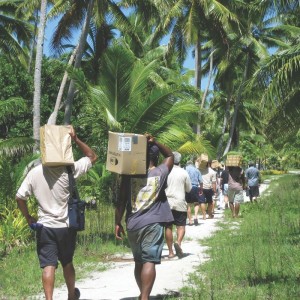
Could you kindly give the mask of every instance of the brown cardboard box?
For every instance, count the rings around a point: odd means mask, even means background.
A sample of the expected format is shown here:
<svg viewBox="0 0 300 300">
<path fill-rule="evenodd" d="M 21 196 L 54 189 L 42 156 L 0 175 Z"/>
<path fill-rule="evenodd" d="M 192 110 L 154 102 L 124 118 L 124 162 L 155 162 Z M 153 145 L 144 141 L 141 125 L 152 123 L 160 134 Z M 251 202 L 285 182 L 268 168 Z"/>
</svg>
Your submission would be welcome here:
<svg viewBox="0 0 300 300">
<path fill-rule="evenodd" d="M 146 174 L 146 166 L 147 144 L 147 140 L 145 136 L 137 134 L 129 133 L 118 133 L 109 131 L 109 136 L 108 145 L 106 166 L 107 170 L 120 174 L 133 175 L 141 175 Z"/>
<path fill-rule="evenodd" d="M 228 155 L 227 158 L 226 162 L 226 166 L 241 167 L 242 165 L 242 156 L 240 155 Z"/>
<path fill-rule="evenodd" d="M 219 167 L 220 165 L 218 161 L 219 160 L 212 160 L 211 167 L 212 168 L 214 169 Z"/>
<path fill-rule="evenodd" d="M 72 147 L 71 137 L 69 133 L 70 131 L 70 126 L 49 125 L 45 125 L 40 128 L 40 150 L 41 154 L 42 164 L 46 166 L 53 166 L 72 165 L 74 164 L 74 160 L 73 156 Z"/>
<path fill-rule="evenodd" d="M 206 168 L 208 160 L 208 155 L 206 154 L 201 154 L 197 160 L 196 162 L 198 166 L 199 169 L 203 169 Z"/>
</svg>

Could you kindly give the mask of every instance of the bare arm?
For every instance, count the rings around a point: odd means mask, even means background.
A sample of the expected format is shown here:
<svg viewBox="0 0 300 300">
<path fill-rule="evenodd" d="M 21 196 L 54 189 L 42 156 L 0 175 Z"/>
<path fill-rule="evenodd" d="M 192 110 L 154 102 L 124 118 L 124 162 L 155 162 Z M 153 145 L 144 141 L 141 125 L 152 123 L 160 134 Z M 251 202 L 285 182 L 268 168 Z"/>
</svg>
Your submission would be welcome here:
<svg viewBox="0 0 300 300">
<path fill-rule="evenodd" d="M 149 144 L 157 146 L 160 152 L 165 158 L 163 161 L 164 164 L 168 167 L 169 171 L 170 173 L 172 169 L 174 164 L 174 156 L 170 148 L 156 141 L 155 138 L 148 134 L 146 134 L 147 139 Z"/>
<path fill-rule="evenodd" d="M 33 223 L 37 222 L 36 221 L 35 218 L 32 217 L 29 213 L 26 201 L 17 197 L 16 198 L 16 202 L 17 200 L 18 207 L 22 213 L 26 220 L 29 226 Z"/>
<path fill-rule="evenodd" d="M 216 182 L 212 182 L 212 189 L 215 194 L 216 194 Z"/>
<path fill-rule="evenodd" d="M 70 126 L 71 128 L 70 135 L 72 139 L 77 145 L 83 153 L 86 156 L 90 158 L 92 164 L 94 164 L 95 163 L 97 159 L 97 155 L 96 154 L 89 146 L 79 139 L 73 127 L 74 126 Z"/>
</svg>

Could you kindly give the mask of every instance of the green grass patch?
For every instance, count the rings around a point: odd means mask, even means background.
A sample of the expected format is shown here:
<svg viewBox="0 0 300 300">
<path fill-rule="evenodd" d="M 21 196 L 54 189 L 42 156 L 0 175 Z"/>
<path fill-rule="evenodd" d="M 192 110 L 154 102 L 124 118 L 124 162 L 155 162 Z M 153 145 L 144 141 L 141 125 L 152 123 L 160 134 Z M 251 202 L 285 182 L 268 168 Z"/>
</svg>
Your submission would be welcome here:
<svg viewBox="0 0 300 300">
<path fill-rule="evenodd" d="M 77 280 L 88 277 L 91 272 L 99 271 L 100 272 L 105 270 L 109 267 L 112 256 L 118 253 L 131 252 L 126 239 L 122 242 L 117 242 L 114 237 L 114 213 L 113 206 L 102 206 L 95 210 L 88 210 L 86 213 L 86 230 L 78 233 L 77 242 L 77 246 L 74 258 L 74 263 Z M 6 255 L 0 256 L 0 299 L 25 299 L 30 296 L 43 293 L 41 278 L 41 272 L 36 251 L 36 245 L 34 241 L 25 246 L 19 247 L 15 247 Z M 64 282 L 63 273 L 60 264 L 56 272 L 55 287 L 61 286 Z"/>
<path fill-rule="evenodd" d="M 226 212 L 226 218 L 219 231 L 212 237 L 201 242 L 209 247 L 208 253 L 211 259 L 206 263 L 199 266 L 196 272 L 190 275 L 190 284 L 182 289 L 182 299 L 229 299 L 300 299 L 300 203 L 299 199 L 300 191 L 300 177 L 296 175 L 286 175 L 271 183 L 269 194 L 260 198 L 259 203 L 245 203 L 242 207 L 243 219 L 231 219 L 230 214 Z"/>
</svg>

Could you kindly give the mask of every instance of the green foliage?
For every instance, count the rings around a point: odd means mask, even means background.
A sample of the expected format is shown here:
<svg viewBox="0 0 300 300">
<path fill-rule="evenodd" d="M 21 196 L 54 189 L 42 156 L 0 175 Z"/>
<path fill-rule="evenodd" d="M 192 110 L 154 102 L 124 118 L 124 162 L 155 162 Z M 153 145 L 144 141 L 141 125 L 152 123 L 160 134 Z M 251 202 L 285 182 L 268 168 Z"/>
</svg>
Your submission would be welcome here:
<svg viewBox="0 0 300 300">
<path fill-rule="evenodd" d="M 249 203 L 242 205 L 243 217 L 238 223 L 228 220 L 222 225 L 222 229 L 213 237 L 204 242 L 209 248 L 208 254 L 211 259 L 206 263 L 198 268 L 197 272 L 190 276 L 190 285 L 183 289 L 183 299 L 231 299 L 296 299 L 300 296 L 299 281 L 299 269 L 300 265 L 299 242 L 300 229 L 299 206 L 298 196 L 300 191 L 299 176 L 288 175 L 278 179 L 270 186 L 271 194 L 261 197 L 259 202 L 254 204 Z M 282 203 L 286 204 L 282 210 Z"/>
<path fill-rule="evenodd" d="M 0 232 L 0 256 L 7 255 L 11 251 L 13 247 L 20 247 L 25 246 L 28 241 L 31 237 L 29 228 L 27 223 L 25 219 L 19 210 L 19 209 L 10 210 L 6 209 L 0 213 L 0 225 L 1 223 Z"/>
<path fill-rule="evenodd" d="M 26 247 L 13 249 L 8 255 L 0 260 L 0 266 L 1 270 L 0 275 L 0 299 L 34 299 L 37 294 L 43 294 L 41 275 L 42 270 L 40 268 L 36 252 L 36 247 L 35 243 L 31 243 Z M 100 238 L 94 238 L 94 243 L 89 243 L 88 247 L 77 245 L 74 258 L 74 263 L 76 271 L 76 276 L 77 280 L 90 276 L 91 272 L 97 271 L 100 272 L 106 270 L 108 267 L 107 261 L 116 253 L 122 251 L 127 252 L 129 248 L 117 246 L 114 241 L 106 241 Z M 64 279 L 61 266 L 59 265 L 56 271 L 55 282 L 55 287 L 58 287 L 64 283 Z M 23 272 L 19 270 L 27 270 Z"/>
<path fill-rule="evenodd" d="M 19 64 L 15 63 L 11 63 L 5 56 L 0 56 L 0 100 L 4 100 L 8 99 L 12 97 L 18 97 L 22 96 L 23 99 L 31 99 L 33 91 L 33 82 L 31 77 L 28 73 L 24 67 Z"/>
<path fill-rule="evenodd" d="M 42 91 L 41 102 L 41 125 L 46 124 L 48 119 L 53 111 L 55 104 L 61 81 L 63 77 L 65 69 L 65 63 L 57 59 L 49 58 L 44 58 L 43 61 L 42 78 L 41 87 Z M 58 115 L 57 124 L 61 124 L 63 119 L 63 112 L 60 111 Z"/>
<path fill-rule="evenodd" d="M 260 174 L 264 176 L 265 175 L 282 175 L 287 173 L 287 171 L 283 170 L 266 170 L 259 172 L 262 173 Z"/>
</svg>

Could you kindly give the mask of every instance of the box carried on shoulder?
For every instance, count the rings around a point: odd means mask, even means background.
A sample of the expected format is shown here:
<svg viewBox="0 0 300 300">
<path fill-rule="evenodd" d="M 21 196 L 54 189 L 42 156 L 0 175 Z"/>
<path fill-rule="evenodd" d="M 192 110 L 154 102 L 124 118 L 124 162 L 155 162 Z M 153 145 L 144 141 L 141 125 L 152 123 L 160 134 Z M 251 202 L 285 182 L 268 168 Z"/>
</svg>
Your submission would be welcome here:
<svg viewBox="0 0 300 300">
<path fill-rule="evenodd" d="M 120 174 L 131 175 L 142 175 L 146 174 L 147 143 L 146 136 L 138 134 L 128 133 L 121 133 L 113 132 L 109 131 L 108 149 L 107 152 L 106 169 L 112 172 Z"/>
<path fill-rule="evenodd" d="M 70 126 L 62 125 L 45 125 L 40 128 L 40 148 L 42 163 L 45 166 L 56 166 L 73 165 L 74 161 L 72 149 L 72 143 L 70 134 Z"/>
<path fill-rule="evenodd" d="M 219 168 L 220 164 L 218 161 L 219 160 L 212 160 L 211 167 L 211 168 L 215 169 Z"/>
<path fill-rule="evenodd" d="M 228 155 L 227 158 L 226 162 L 226 166 L 233 167 L 241 167 L 242 165 L 242 156 L 240 155 Z"/>
</svg>

